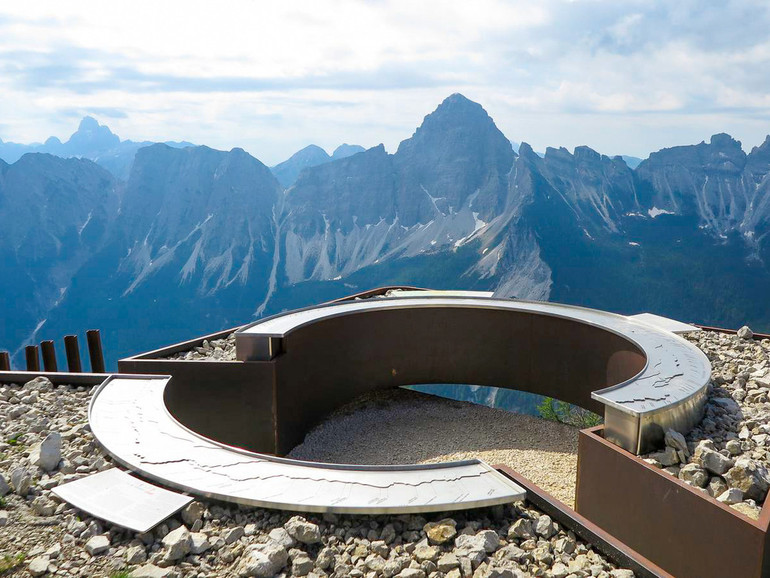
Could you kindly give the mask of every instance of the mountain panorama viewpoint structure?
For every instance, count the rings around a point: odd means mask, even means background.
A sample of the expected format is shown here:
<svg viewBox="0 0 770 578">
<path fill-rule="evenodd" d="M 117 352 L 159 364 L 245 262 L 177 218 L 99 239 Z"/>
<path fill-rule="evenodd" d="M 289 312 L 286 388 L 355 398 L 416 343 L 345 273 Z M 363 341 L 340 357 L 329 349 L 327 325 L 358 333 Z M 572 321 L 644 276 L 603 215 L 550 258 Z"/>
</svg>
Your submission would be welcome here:
<svg viewBox="0 0 770 578">
<path fill-rule="evenodd" d="M 0 167 L 0 257 L 8 277 L 3 293 L 2 343 L 14 343 L 13 355 L 0 355 L 0 513 L 0 571 L 79 576 L 306 576 L 412 578 L 528 577 L 583 578 L 770 576 L 770 335 L 710 325 L 769 327 L 770 138 L 747 154 L 729 135 L 715 135 L 708 143 L 659 151 L 631 170 L 621 156 L 610 158 L 585 147 L 535 152 L 524 142 L 516 150 L 481 106 L 456 93 L 445 100 L 394 153 L 342 144 L 332 155 L 312 145 L 271 169 L 242 150 L 124 141 L 91 118 L 67 141 L 50 140 Z M 426 434 L 419 414 L 394 434 L 386 432 L 399 396 L 419 412 L 426 399 L 405 386 L 493 387 L 554 398 L 600 415 L 600 424 L 580 430 L 546 422 L 560 446 L 514 432 L 476 437 L 458 455 L 424 454 L 425 447 L 467 431 L 477 435 L 505 418 L 495 409 L 459 424 L 439 419 Z M 59 335 L 100 325 L 108 345 L 105 365 L 98 336 L 89 331 L 91 373 L 83 372 L 76 338 L 66 338 L 67 372 L 56 370 Z M 563 454 L 573 456 L 568 491 L 555 496 L 540 485 Z M 486 443 L 517 440 L 499 463 L 485 460 Z M 354 437 L 373 434 L 372 453 L 385 461 L 361 461 Z M 342 447 L 341 458 L 323 459 L 323 446 Z M 0 142 L 0 154 L 22 152 L 24 145 Z M 447 416 L 468 404 L 435 402 Z M 415 446 L 403 461 L 391 447 Z M 25 353 L 28 371 L 12 369 Z M 43 339 L 43 372 L 35 343 Z"/>
</svg>

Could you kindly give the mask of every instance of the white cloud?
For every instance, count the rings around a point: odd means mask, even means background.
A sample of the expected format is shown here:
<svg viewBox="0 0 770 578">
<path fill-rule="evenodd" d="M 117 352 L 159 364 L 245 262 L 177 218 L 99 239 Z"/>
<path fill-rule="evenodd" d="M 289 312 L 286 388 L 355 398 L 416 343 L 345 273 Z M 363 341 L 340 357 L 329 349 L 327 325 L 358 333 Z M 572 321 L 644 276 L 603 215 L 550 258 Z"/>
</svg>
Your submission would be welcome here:
<svg viewBox="0 0 770 578">
<path fill-rule="evenodd" d="M 271 165 L 312 141 L 330 150 L 343 141 L 372 146 L 382 142 L 392 151 L 446 95 L 458 91 L 484 105 L 509 139 L 530 141 L 534 147 L 588 145 L 606 153 L 645 154 L 660 147 L 700 141 L 714 132 L 728 131 L 749 146 L 761 142 L 769 131 L 770 77 L 762 73 L 770 65 L 769 9 L 752 1 L 729 1 L 705 11 L 696 0 L 604 2 L 518 1 L 316 1 L 288 2 L 224 1 L 220 3 L 163 0 L 126 3 L 85 1 L 70 3 L 44 1 L 0 6 L 0 122 L 5 140 L 40 141 L 53 134 L 64 138 L 75 129 L 78 115 L 92 113 L 124 138 L 190 140 L 220 148 L 242 147 Z M 105 118 L 98 111 L 124 112 Z"/>
</svg>

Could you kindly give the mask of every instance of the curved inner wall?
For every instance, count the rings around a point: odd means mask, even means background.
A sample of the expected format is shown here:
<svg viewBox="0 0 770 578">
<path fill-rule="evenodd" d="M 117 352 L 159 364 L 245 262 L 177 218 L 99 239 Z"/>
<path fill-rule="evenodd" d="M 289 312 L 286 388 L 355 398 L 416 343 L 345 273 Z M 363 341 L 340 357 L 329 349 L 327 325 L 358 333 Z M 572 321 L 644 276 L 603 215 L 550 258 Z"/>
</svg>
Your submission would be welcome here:
<svg viewBox="0 0 770 578">
<path fill-rule="evenodd" d="M 590 392 L 631 379 L 645 368 L 645 355 L 634 343 L 612 332 L 577 321 L 528 312 L 495 309 L 450 307 L 425 307 L 421 308 L 374 310 L 327 318 L 293 330 L 283 339 L 282 353 L 269 362 L 242 362 L 255 370 L 242 382 L 189 385 L 189 379 L 171 379 L 164 397 L 169 411 L 185 426 L 216 441 L 260 452 L 285 454 L 302 441 L 307 431 L 337 408 L 372 390 L 422 383 L 471 383 L 526 391 L 554 397 L 602 414 L 603 405 L 591 399 Z M 270 424 L 273 436 L 253 432 Z"/>
</svg>

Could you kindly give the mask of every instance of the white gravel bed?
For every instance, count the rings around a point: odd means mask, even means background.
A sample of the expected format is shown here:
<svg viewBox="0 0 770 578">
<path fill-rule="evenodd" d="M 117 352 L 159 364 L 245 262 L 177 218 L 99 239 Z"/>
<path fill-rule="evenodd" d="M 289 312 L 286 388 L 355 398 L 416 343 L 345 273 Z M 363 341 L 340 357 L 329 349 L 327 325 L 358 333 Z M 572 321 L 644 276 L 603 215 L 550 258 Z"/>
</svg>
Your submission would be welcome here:
<svg viewBox="0 0 770 578">
<path fill-rule="evenodd" d="M 568 505 L 573 506 L 576 476 L 578 430 L 570 426 L 533 417 L 465 402 L 450 400 L 406 389 L 392 389 L 366 395 L 341 408 L 311 431 L 302 443 L 289 453 L 290 458 L 336 463 L 380 464 L 431 463 L 477 458 L 492 464 L 508 465 Z"/>
<path fill-rule="evenodd" d="M 744 326 L 737 335 L 704 331 L 687 334 L 686 338 L 698 346 L 708 357 L 712 365 L 712 375 L 704 419 L 685 437 L 675 432 L 666 432 L 666 447 L 662 450 L 645 456 L 648 462 L 695 487 L 719 501 L 754 519 L 758 518 L 770 485 L 770 358 L 770 340 L 754 340 L 750 329 Z"/>
<path fill-rule="evenodd" d="M 350 578 L 486 578 L 569 577 L 630 578 L 633 572 L 615 568 L 603 556 L 537 510 L 524 503 L 466 512 L 429 516 L 299 516 L 289 513 L 239 507 L 208 501 L 195 502 L 147 534 L 139 534 L 111 526 L 58 501 L 50 490 L 58 484 L 113 466 L 90 434 L 85 415 L 91 391 L 64 386 L 53 387 L 47 379 L 39 378 L 22 385 L 0 385 L 0 570 L 17 564 L 3 576 L 97 576 L 145 578 L 211 578 L 241 576 L 296 576 Z"/>
<path fill-rule="evenodd" d="M 182 360 L 229 361 L 236 361 L 235 333 L 231 333 L 227 337 L 210 341 L 204 340 L 201 345 L 185 351 L 178 352 L 165 358 L 165 359 Z"/>
</svg>

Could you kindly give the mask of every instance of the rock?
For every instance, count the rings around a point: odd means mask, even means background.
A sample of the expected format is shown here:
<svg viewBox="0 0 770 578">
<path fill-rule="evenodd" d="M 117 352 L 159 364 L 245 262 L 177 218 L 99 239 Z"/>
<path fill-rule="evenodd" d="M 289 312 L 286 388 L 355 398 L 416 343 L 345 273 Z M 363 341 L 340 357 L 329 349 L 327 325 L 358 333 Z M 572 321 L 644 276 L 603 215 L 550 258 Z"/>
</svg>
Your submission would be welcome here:
<svg viewBox="0 0 770 578">
<path fill-rule="evenodd" d="M 305 576 L 310 573 L 314 566 L 313 562 L 305 552 L 304 552 L 294 557 L 292 561 L 292 575 L 300 577 Z"/>
<path fill-rule="evenodd" d="M 512 560 L 519 563 L 529 556 L 527 552 L 514 544 L 510 544 L 499 550 L 496 554 L 496 558 L 506 560 Z"/>
<path fill-rule="evenodd" d="M 744 501 L 734 504 L 733 503 L 730 507 L 736 510 L 750 518 L 756 520 L 758 519 L 761 512 L 760 508 L 754 505 L 749 504 Z"/>
<path fill-rule="evenodd" d="M 716 498 L 718 501 L 723 503 L 727 505 L 732 505 L 743 501 L 743 492 L 736 488 L 729 488 Z"/>
<path fill-rule="evenodd" d="M 320 550 L 316 558 L 315 564 L 320 570 L 325 570 L 330 568 L 334 561 L 334 551 L 330 548 L 327 547 Z"/>
<path fill-rule="evenodd" d="M 734 465 L 734 461 L 709 447 L 705 442 L 700 442 L 696 448 L 694 457 L 694 461 L 709 472 L 718 475 L 722 475 L 730 469 Z"/>
<path fill-rule="evenodd" d="M 681 468 L 679 474 L 679 479 L 701 488 L 706 487 L 709 481 L 709 477 L 705 470 L 698 465 L 690 462 Z"/>
<path fill-rule="evenodd" d="M 235 542 L 245 535 L 245 531 L 242 526 L 238 526 L 229 529 L 224 532 L 223 537 L 227 545 L 231 544 Z"/>
<path fill-rule="evenodd" d="M 94 556 L 104 553 L 109 549 L 110 545 L 109 537 L 105 535 L 99 535 L 90 537 L 84 546 L 89 555 Z"/>
<path fill-rule="evenodd" d="M 307 521 L 306 519 L 300 516 L 294 516 L 284 524 L 284 528 L 288 533 L 292 537 L 298 541 L 307 544 L 313 544 L 321 541 L 320 529 L 317 525 Z"/>
<path fill-rule="evenodd" d="M 190 551 L 191 554 L 200 554 L 206 551 L 211 548 L 211 544 L 208 539 L 208 536 L 205 534 L 197 532 L 192 532 L 190 535 L 191 542 Z"/>
<path fill-rule="evenodd" d="M 10 478 L 10 483 L 17 495 L 24 497 L 28 494 L 31 486 L 32 478 L 30 473 L 25 467 L 17 467 L 12 472 Z"/>
<path fill-rule="evenodd" d="M 495 567 L 488 566 L 481 576 L 484 578 L 515 578 L 513 571 L 507 568 L 503 568 Z"/>
<path fill-rule="evenodd" d="M 626 569 L 617 569 L 610 572 L 610 576 L 613 578 L 635 578 L 635 575 L 633 571 Z"/>
<path fill-rule="evenodd" d="M 35 514 L 39 516 L 48 517 L 53 515 L 58 505 L 44 496 L 39 496 L 33 500 L 31 507 Z"/>
<path fill-rule="evenodd" d="M 190 533 L 185 526 L 179 526 L 178 528 L 170 532 L 163 537 L 162 543 L 165 548 L 164 560 L 168 561 L 175 561 L 183 558 L 190 553 L 192 545 L 192 541 Z"/>
<path fill-rule="evenodd" d="M 649 458 L 653 460 L 658 462 L 663 467 L 667 467 L 675 465 L 679 463 L 679 457 L 676 449 L 672 447 L 667 446 L 664 451 L 650 454 Z"/>
<path fill-rule="evenodd" d="M 181 517 L 186 526 L 192 526 L 196 521 L 201 519 L 205 511 L 205 506 L 201 502 L 193 501 L 184 508 L 181 512 Z"/>
<path fill-rule="evenodd" d="M 553 566 L 551 570 L 551 574 L 550 574 L 552 578 L 565 578 L 569 575 L 569 571 L 567 567 L 561 562 L 556 562 Z"/>
<path fill-rule="evenodd" d="M 48 472 L 52 471 L 56 469 L 61 459 L 61 435 L 57 432 L 52 432 L 39 444 L 33 446 L 29 456 L 29 461 L 32 465 L 37 466 Z"/>
<path fill-rule="evenodd" d="M 28 570 L 31 575 L 36 577 L 41 576 L 47 573 L 50 560 L 45 556 L 39 556 L 34 558 L 29 562 L 28 566 Z"/>
<path fill-rule="evenodd" d="M 690 453 L 684 436 L 678 431 L 671 429 L 666 429 L 664 440 L 665 445 L 679 451 L 683 452 L 686 457 L 689 457 Z"/>
<path fill-rule="evenodd" d="M 736 440 L 729 440 L 725 446 L 729 453 L 734 456 L 740 455 L 742 451 L 741 449 L 741 445 L 740 441 Z"/>
<path fill-rule="evenodd" d="M 398 578 L 426 578 L 426 575 L 424 571 L 420 569 L 410 568 L 406 568 L 398 574 Z"/>
<path fill-rule="evenodd" d="M 413 555 L 418 562 L 422 562 L 428 560 L 434 563 L 438 558 L 440 554 L 440 550 L 435 546 L 430 546 L 425 544 L 423 545 L 418 545 L 413 553 Z"/>
<path fill-rule="evenodd" d="M 721 477 L 715 476 L 709 481 L 708 488 L 709 495 L 716 498 L 729 489 L 726 483 Z"/>
<path fill-rule="evenodd" d="M 428 523 L 424 526 L 424 530 L 429 540 L 435 544 L 443 544 L 454 539 L 457 534 L 455 519 L 447 518 L 436 522 L 432 522 Z"/>
<path fill-rule="evenodd" d="M 9 523 L 9 514 L 7 511 L 3 510 L 1 511 L 0 512 L 0 527 L 4 527 L 8 525 Z"/>
<path fill-rule="evenodd" d="M 490 553 L 495 551 L 499 546 L 499 537 L 497 533 L 492 530 L 484 530 L 474 535 L 462 534 L 456 537 L 455 544 L 458 549 L 464 552 L 479 552 Z"/>
<path fill-rule="evenodd" d="M 283 527 L 275 528 L 269 532 L 269 538 L 275 541 L 280 544 L 285 548 L 292 548 L 296 543 L 296 542 Z"/>
<path fill-rule="evenodd" d="M 737 337 L 741 339 L 752 340 L 754 335 L 753 331 L 749 327 L 744 325 L 737 332 Z"/>
<path fill-rule="evenodd" d="M 449 552 L 444 554 L 438 559 L 437 564 L 437 569 L 441 572 L 446 573 L 460 566 L 457 556 L 453 552 Z"/>
<path fill-rule="evenodd" d="M 135 545 L 129 547 L 126 552 L 126 563 L 133 565 L 145 563 L 147 558 L 145 550 L 143 546 L 139 545 Z"/>
<path fill-rule="evenodd" d="M 409 566 L 410 560 L 405 557 L 398 557 L 387 560 L 382 570 L 382 575 L 386 578 L 390 578 L 400 573 L 401 571 Z"/>
<path fill-rule="evenodd" d="M 4 497 L 6 495 L 11 492 L 11 488 L 4 476 L 0 472 L 0 497 Z"/>
<path fill-rule="evenodd" d="M 519 518 L 514 524 L 510 526 L 507 534 L 508 540 L 517 539 L 526 539 L 534 537 L 534 529 L 531 520 L 524 518 Z"/>
<path fill-rule="evenodd" d="M 269 577 L 273 576 L 286 565 L 288 558 L 288 553 L 284 547 L 274 541 L 269 541 L 264 544 L 256 544 L 247 546 L 241 558 L 236 571 L 238 576 L 245 577 L 255 576 L 258 577 Z"/>
<path fill-rule="evenodd" d="M 149 563 L 133 569 L 130 574 L 130 578 L 171 578 L 177 574 L 173 567 L 168 567 L 162 568 Z"/>
<path fill-rule="evenodd" d="M 767 494 L 770 483 L 768 480 L 768 472 L 765 466 L 755 461 L 748 458 L 742 457 L 737 460 L 734 465 L 724 476 L 729 487 L 741 490 L 746 498 L 752 499 L 758 502 L 762 502 Z"/>
<path fill-rule="evenodd" d="M 547 539 L 551 537 L 556 531 L 555 527 L 550 516 L 545 515 L 541 515 L 536 521 L 534 527 L 535 533 L 542 536 Z"/>
</svg>

